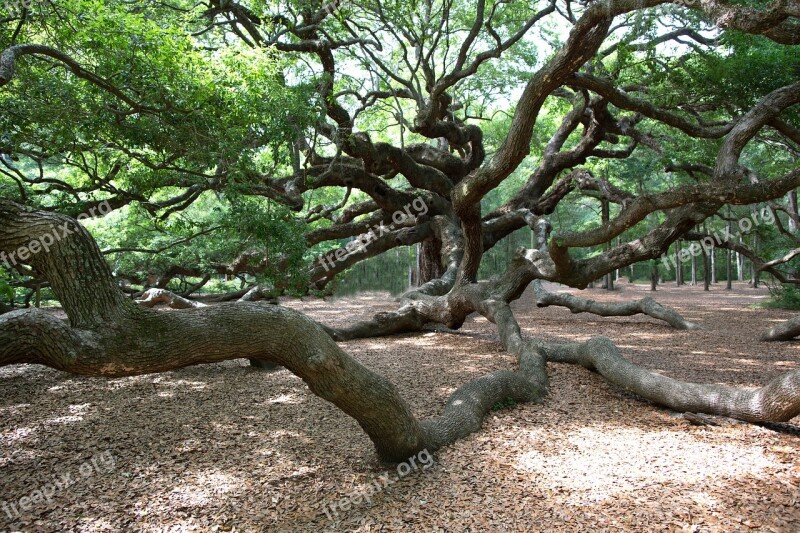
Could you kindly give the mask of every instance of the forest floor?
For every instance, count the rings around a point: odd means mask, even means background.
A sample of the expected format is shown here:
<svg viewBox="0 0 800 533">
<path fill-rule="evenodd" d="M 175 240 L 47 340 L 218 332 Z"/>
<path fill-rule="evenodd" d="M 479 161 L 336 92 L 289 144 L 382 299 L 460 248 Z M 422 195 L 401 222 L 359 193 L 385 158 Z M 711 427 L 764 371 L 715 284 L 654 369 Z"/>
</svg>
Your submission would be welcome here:
<svg viewBox="0 0 800 533">
<path fill-rule="evenodd" d="M 695 426 L 676 414 L 637 399 L 582 368 L 550 363 L 551 394 L 542 405 L 518 405 L 490 413 L 481 431 L 436 453 L 436 465 L 400 476 L 394 467 L 378 464 L 371 444 L 356 422 L 311 393 L 300 379 L 285 370 L 269 373 L 248 368 L 244 359 L 156 375 L 109 380 L 74 377 L 31 364 L 0 369 L 0 531 L 688 531 L 800 531 L 800 437 L 752 425 Z M 703 326 L 703 331 L 680 332 L 648 317 L 602 318 L 557 308 L 537 309 L 528 293 L 513 305 L 525 335 L 557 341 L 580 341 L 596 335 L 610 336 L 630 360 L 678 379 L 754 387 L 782 372 L 800 368 L 800 342 L 760 344 L 758 334 L 792 312 L 753 308 L 767 293 L 740 285 L 728 293 L 720 285 L 705 294 L 700 287 L 661 287 L 654 298 Z M 493 325 L 473 315 L 459 332 L 434 332 L 344 343 L 343 349 L 393 382 L 420 418 L 438 415 L 449 393 L 472 378 L 514 365 L 513 358 L 502 352 Z M 329 324 L 342 325 L 394 306 L 386 295 L 373 293 L 351 298 L 283 302 Z M 603 301 L 621 301 L 650 295 L 647 287 L 622 283 L 618 292 L 587 290 L 581 296 Z M 369 501 L 355 495 L 373 485 Z"/>
</svg>

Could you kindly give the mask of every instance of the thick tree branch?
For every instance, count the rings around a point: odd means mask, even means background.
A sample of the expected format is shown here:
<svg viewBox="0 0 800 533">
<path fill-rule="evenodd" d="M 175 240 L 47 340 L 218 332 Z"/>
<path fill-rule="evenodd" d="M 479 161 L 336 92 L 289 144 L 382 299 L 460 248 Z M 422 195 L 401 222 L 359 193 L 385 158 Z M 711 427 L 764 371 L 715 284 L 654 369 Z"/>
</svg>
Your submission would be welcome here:
<svg viewBox="0 0 800 533">
<path fill-rule="evenodd" d="M 655 403 L 680 412 L 703 413 L 719 415 L 751 422 L 785 422 L 800 414 L 800 370 L 778 376 L 759 389 L 751 390 L 718 385 L 689 383 L 676 380 L 645 369 L 626 360 L 609 338 L 598 337 L 581 344 L 571 344 L 559 345 L 542 343 L 541 347 L 545 353 L 548 361 L 577 364 L 598 372 L 612 383 Z"/>
<path fill-rule="evenodd" d="M 760 340 L 769 342 L 778 341 L 788 341 L 800 336 L 800 316 L 786 321 L 770 329 L 762 334 Z"/>
<path fill-rule="evenodd" d="M 699 329 L 698 325 L 688 321 L 675 311 L 664 307 L 649 297 L 639 300 L 618 304 L 597 302 L 593 300 L 586 300 L 575 297 L 569 294 L 561 294 L 551 293 L 545 290 L 537 279 L 533 284 L 537 307 L 546 307 L 554 305 L 566 307 L 574 313 L 586 312 L 606 317 L 613 316 L 630 316 L 638 314 L 644 314 L 665 322 L 676 329 L 683 330 Z"/>
</svg>

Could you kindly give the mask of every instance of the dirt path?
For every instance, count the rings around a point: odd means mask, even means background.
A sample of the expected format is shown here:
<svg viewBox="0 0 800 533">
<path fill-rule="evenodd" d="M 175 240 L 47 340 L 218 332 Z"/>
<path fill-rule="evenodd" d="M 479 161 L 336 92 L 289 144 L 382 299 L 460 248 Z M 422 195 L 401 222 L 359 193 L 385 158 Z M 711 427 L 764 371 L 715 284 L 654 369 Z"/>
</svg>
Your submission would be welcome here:
<svg viewBox="0 0 800 533">
<path fill-rule="evenodd" d="M 22 366 L 0 369 L 0 530 L 47 531 L 556 531 L 800 531 L 800 438 L 749 425 L 693 426 L 665 410 L 640 402 L 584 369 L 551 364 L 551 395 L 544 405 L 518 406 L 492 413 L 480 432 L 436 454 L 439 463 L 383 487 L 386 472 L 394 479 L 398 473 L 376 463 L 369 441 L 354 421 L 311 394 L 299 379 L 285 371 L 267 374 L 249 369 L 242 360 L 150 376 L 110 380 L 75 378 L 42 367 Z M 599 334 L 610 336 L 633 361 L 680 379 L 754 386 L 783 371 L 800 368 L 800 343 L 759 344 L 758 333 L 793 313 L 749 308 L 766 294 L 739 286 L 735 291 L 664 287 L 655 297 L 706 328 L 700 332 L 677 332 L 648 317 L 608 318 L 572 314 L 563 308 L 535 309 L 528 294 L 513 305 L 525 334 L 556 340 L 580 340 Z M 345 343 L 345 350 L 392 380 L 421 417 L 436 415 L 450 391 L 472 378 L 513 363 L 501 350 L 492 324 L 473 316 L 458 333 L 434 333 Z M 382 294 L 332 301 L 287 302 L 324 322 L 340 324 L 391 306 Z M 651 293 L 644 287 L 623 284 L 621 292 L 585 291 L 582 296 L 603 300 L 638 298 Z M 380 486 L 369 502 L 357 501 L 345 511 L 338 502 L 372 483 Z"/>
</svg>

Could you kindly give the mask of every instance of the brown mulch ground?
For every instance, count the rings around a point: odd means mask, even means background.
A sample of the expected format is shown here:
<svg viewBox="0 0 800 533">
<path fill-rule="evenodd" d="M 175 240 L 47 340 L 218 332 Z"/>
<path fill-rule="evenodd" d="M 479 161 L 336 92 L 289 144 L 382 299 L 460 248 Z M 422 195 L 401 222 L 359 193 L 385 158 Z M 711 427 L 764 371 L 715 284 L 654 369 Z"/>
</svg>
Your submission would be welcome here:
<svg viewBox="0 0 800 533">
<path fill-rule="evenodd" d="M 300 379 L 285 370 L 270 374 L 252 370 L 241 360 L 156 375 L 112 380 L 78 378 L 30 365 L 0 369 L 0 530 L 47 531 L 655 531 L 800 531 L 800 438 L 751 425 L 695 426 L 669 412 L 638 400 L 582 368 L 551 364 L 551 397 L 542 405 L 523 405 L 491 413 L 480 432 L 437 453 L 437 465 L 408 475 L 345 511 L 324 508 L 380 479 L 388 468 L 377 463 L 370 442 L 354 421 L 309 392 Z M 528 294 L 513 305 L 525 334 L 555 340 L 583 340 L 599 333 L 611 337 L 631 360 L 676 378 L 754 387 L 780 372 L 800 368 L 800 343 L 759 344 L 759 333 L 792 312 L 750 308 L 767 293 L 740 286 L 731 294 L 716 286 L 710 294 L 693 287 L 663 287 L 655 297 L 706 328 L 699 332 L 680 332 L 647 317 L 609 318 L 572 314 L 564 308 L 535 309 Z M 422 418 L 437 414 L 449 393 L 469 379 L 514 364 L 501 350 L 494 329 L 484 319 L 472 317 L 459 332 L 438 332 L 346 343 L 343 348 L 367 365 L 390 378 Z M 339 325 L 393 306 L 383 294 L 331 301 L 286 302 L 324 322 Z M 645 287 L 623 284 L 620 292 L 585 291 L 582 296 L 606 301 L 636 298 L 649 294 Z"/>
</svg>

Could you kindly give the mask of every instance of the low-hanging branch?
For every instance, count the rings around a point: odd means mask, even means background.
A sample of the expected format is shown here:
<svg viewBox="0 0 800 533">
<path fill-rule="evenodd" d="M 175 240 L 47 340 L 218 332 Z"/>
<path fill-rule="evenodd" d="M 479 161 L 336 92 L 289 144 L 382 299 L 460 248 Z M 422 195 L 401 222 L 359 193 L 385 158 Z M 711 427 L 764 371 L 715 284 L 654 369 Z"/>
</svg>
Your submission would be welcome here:
<svg viewBox="0 0 800 533">
<path fill-rule="evenodd" d="M 605 317 L 612 316 L 630 316 L 638 314 L 644 314 L 665 322 L 676 329 L 683 330 L 700 329 L 698 325 L 687 320 L 674 310 L 666 308 L 649 297 L 634 301 L 617 304 L 611 303 L 602 303 L 578 298 L 569 294 L 559 294 L 546 291 L 539 280 L 535 280 L 533 286 L 537 306 L 542 308 L 555 305 L 566 307 L 574 313 L 580 313 L 585 312 Z"/>
</svg>

